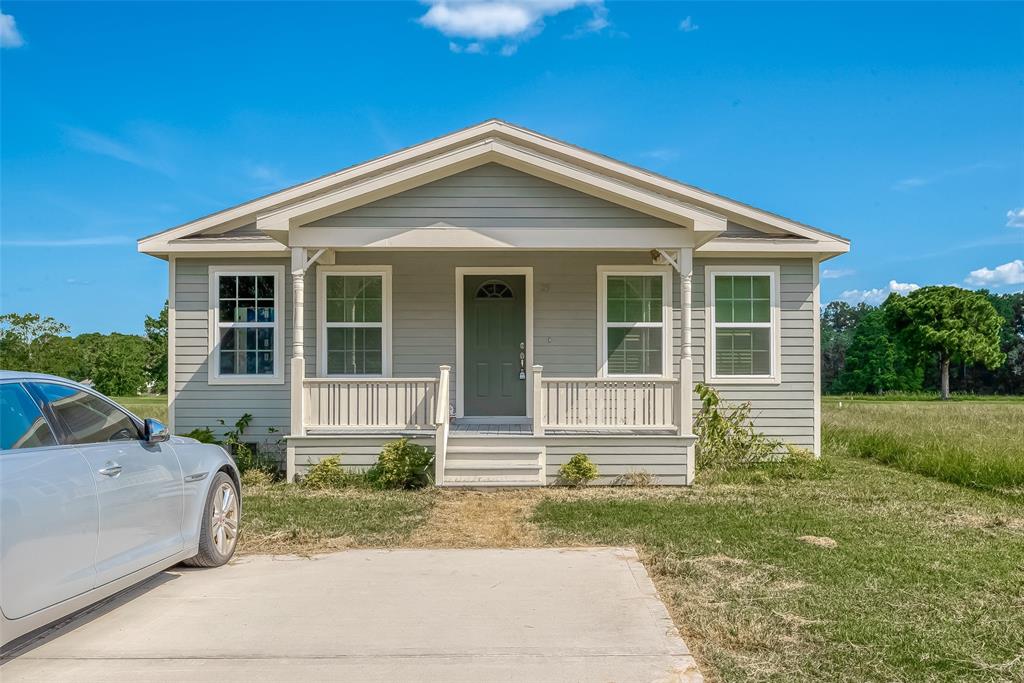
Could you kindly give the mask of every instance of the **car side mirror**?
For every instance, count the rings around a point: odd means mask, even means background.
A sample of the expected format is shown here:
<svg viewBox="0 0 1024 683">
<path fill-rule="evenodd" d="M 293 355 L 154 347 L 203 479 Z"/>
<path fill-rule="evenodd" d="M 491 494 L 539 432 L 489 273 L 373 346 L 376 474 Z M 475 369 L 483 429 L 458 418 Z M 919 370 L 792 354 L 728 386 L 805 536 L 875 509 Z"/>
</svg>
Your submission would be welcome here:
<svg viewBox="0 0 1024 683">
<path fill-rule="evenodd" d="M 153 444 L 169 440 L 170 434 L 166 426 L 156 420 L 148 417 L 144 422 L 145 439 L 147 443 Z"/>
</svg>

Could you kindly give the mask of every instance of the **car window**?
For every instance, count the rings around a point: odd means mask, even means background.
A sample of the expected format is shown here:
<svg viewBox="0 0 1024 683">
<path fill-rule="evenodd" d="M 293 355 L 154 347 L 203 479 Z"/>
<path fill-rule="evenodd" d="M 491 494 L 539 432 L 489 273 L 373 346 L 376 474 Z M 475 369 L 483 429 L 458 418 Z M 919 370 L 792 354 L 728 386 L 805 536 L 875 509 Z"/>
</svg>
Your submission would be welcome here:
<svg viewBox="0 0 1024 683">
<path fill-rule="evenodd" d="M 136 424 L 129 416 L 106 401 L 92 394 L 69 386 L 46 383 L 33 383 L 33 387 L 39 391 L 68 434 L 67 443 L 83 444 L 142 439 Z"/>
<path fill-rule="evenodd" d="M 52 432 L 36 404 L 22 385 L 16 383 L 0 384 L 0 450 L 38 447 L 56 445 L 56 441 Z"/>
</svg>

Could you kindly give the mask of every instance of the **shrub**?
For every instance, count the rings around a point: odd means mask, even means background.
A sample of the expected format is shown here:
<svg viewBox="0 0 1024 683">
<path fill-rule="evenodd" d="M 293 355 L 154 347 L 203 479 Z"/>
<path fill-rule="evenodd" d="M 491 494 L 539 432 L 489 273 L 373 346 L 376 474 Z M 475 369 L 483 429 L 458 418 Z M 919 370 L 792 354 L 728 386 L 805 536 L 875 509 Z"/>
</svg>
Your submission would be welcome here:
<svg viewBox="0 0 1024 683">
<path fill-rule="evenodd" d="M 366 472 L 366 480 L 373 487 L 379 489 L 412 489 L 425 487 L 433 482 L 432 471 L 434 456 L 432 451 L 424 447 L 409 442 L 406 437 L 383 445 L 377 463 Z"/>
<path fill-rule="evenodd" d="M 219 443 L 211 429 L 205 427 L 195 429 L 183 435 L 185 437 L 194 439 L 202 443 Z"/>
<path fill-rule="evenodd" d="M 337 489 L 345 487 L 349 480 L 350 476 L 342 467 L 339 456 L 330 456 L 320 460 L 317 464 L 311 467 L 302 481 L 302 486 L 313 489 Z"/>
<path fill-rule="evenodd" d="M 597 478 L 599 473 L 596 465 L 583 453 L 577 453 L 559 468 L 559 479 L 565 483 L 574 486 L 582 486 Z"/>
<path fill-rule="evenodd" d="M 779 442 L 755 431 L 750 418 L 751 407 L 748 402 L 732 406 L 723 402 L 719 393 L 711 387 L 699 382 L 694 388 L 702 403 L 702 407 L 694 421 L 694 430 L 697 436 L 697 469 L 726 469 L 769 460 L 781 446 Z"/>
<path fill-rule="evenodd" d="M 658 484 L 657 478 L 654 474 L 642 469 L 632 470 L 617 477 L 614 483 L 617 485 L 639 487 L 649 487 Z"/>
</svg>

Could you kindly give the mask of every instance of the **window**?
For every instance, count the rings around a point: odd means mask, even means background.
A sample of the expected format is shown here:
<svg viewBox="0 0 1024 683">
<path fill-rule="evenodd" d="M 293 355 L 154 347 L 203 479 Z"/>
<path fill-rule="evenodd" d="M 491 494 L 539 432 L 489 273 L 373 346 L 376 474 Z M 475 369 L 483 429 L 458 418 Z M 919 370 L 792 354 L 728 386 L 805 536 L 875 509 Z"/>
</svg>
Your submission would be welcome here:
<svg viewBox="0 0 1024 683">
<path fill-rule="evenodd" d="M 480 285 L 475 295 L 476 299 L 485 299 L 496 298 L 509 299 L 514 298 L 514 293 L 507 283 L 496 280 L 490 280 Z"/>
<path fill-rule="evenodd" d="M 778 269 L 754 270 L 720 266 L 707 268 L 707 294 L 710 305 L 708 317 L 710 330 L 710 376 L 717 381 L 728 380 L 746 381 L 750 380 L 777 381 L 776 373 L 778 365 L 777 295 Z"/>
<path fill-rule="evenodd" d="M 386 376 L 390 374 L 390 267 L 321 266 L 318 270 L 318 316 L 319 320 L 318 359 L 320 374 L 331 376 Z"/>
<path fill-rule="evenodd" d="M 67 435 L 66 443 L 77 444 L 103 443 L 113 441 L 138 440 L 142 438 L 138 425 L 125 413 L 107 401 L 95 395 L 70 386 L 47 383 L 32 383 L 32 387 L 39 392 L 63 427 Z"/>
<path fill-rule="evenodd" d="M 21 384 L 9 383 L 0 385 L 0 450 L 30 448 L 56 445 L 56 441 L 48 424 L 42 415 L 38 407 Z"/>
<path fill-rule="evenodd" d="M 284 380 L 281 358 L 281 291 L 284 269 L 280 267 L 264 269 L 250 269 L 240 270 L 211 267 L 210 272 L 211 341 L 210 378 L 211 383 L 278 383 Z"/>
<path fill-rule="evenodd" d="M 670 363 L 668 356 L 670 349 L 671 289 L 668 269 L 660 267 L 622 271 L 599 268 L 599 293 L 602 311 L 602 327 L 600 331 L 602 350 L 602 375 L 645 376 L 663 376 L 669 371 Z"/>
</svg>

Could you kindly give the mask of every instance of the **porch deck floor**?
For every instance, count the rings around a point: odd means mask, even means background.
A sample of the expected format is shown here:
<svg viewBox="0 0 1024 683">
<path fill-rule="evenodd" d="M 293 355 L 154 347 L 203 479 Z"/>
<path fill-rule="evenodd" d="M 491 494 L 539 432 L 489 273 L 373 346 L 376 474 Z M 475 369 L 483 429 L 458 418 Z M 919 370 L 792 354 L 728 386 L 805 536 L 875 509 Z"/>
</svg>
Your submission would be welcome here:
<svg viewBox="0 0 1024 683">
<path fill-rule="evenodd" d="M 479 423 L 475 422 L 469 423 L 456 421 L 450 427 L 450 437 L 493 436 L 533 436 L 532 424 L 523 422 Z M 574 429 L 567 429 L 545 428 L 544 435 L 591 435 L 630 436 L 675 435 L 677 431 L 669 429 L 617 429 L 613 428 L 597 429 L 578 428 Z"/>
<path fill-rule="evenodd" d="M 467 423 L 455 421 L 450 425 L 449 438 L 466 438 L 486 436 L 525 437 L 534 436 L 531 423 L 512 422 L 492 423 Z M 594 429 L 579 428 L 573 429 L 549 428 L 545 429 L 544 435 L 558 436 L 674 436 L 678 433 L 673 429 L 618 429 L 614 428 Z M 434 429 L 392 429 L 348 428 L 342 427 L 336 428 L 323 427 L 309 429 L 307 433 L 311 436 L 342 436 L 346 435 L 426 437 L 434 434 Z"/>
</svg>

